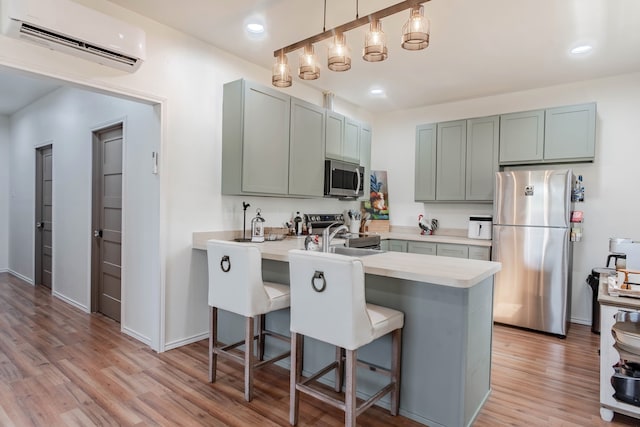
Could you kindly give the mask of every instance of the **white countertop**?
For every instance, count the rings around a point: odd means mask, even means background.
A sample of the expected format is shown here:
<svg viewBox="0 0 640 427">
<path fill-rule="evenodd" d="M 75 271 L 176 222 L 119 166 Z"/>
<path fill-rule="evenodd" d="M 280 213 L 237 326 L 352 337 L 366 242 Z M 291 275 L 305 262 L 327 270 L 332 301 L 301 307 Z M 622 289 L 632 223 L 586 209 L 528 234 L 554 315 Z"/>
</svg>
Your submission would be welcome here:
<svg viewBox="0 0 640 427">
<path fill-rule="evenodd" d="M 361 257 L 365 269 L 365 273 L 383 276 L 461 288 L 468 288 L 493 275 L 501 269 L 501 264 L 496 262 L 397 252 L 383 252 L 378 254 Z M 288 237 L 280 241 L 267 241 L 263 243 L 253 243 L 261 250 L 263 259 L 288 262 L 288 251 L 292 249 L 304 249 L 304 237 Z M 232 240 L 235 236 L 233 232 L 193 232 L 193 249 L 206 250 L 206 242 L 210 239 Z M 442 240 L 436 240 L 428 239 L 442 236 L 418 236 L 426 241 L 443 242 Z M 448 238 L 455 239 L 455 243 L 464 244 L 461 240 L 476 240 L 456 237 Z M 381 233 L 381 238 L 397 238 L 395 237 L 382 237 L 383 235 L 395 233 Z M 445 243 L 454 243 L 452 240 Z"/>
</svg>

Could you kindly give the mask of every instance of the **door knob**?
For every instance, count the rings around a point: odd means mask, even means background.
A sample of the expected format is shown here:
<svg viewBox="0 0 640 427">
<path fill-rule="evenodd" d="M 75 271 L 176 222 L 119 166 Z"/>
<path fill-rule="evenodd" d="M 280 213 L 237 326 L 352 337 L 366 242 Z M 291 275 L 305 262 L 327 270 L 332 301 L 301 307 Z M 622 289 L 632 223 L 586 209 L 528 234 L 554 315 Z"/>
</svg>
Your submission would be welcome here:
<svg viewBox="0 0 640 427">
<path fill-rule="evenodd" d="M 100 229 L 97 229 L 93 231 L 93 236 L 96 238 L 101 238 L 103 233 L 104 232 Z"/>
<path fill-rule="evenodd" d="M 36 228 L 40 229 L 44 227 L 44 223 L 42 222 L 37 222 L 36 224 Z"/>
</svg>

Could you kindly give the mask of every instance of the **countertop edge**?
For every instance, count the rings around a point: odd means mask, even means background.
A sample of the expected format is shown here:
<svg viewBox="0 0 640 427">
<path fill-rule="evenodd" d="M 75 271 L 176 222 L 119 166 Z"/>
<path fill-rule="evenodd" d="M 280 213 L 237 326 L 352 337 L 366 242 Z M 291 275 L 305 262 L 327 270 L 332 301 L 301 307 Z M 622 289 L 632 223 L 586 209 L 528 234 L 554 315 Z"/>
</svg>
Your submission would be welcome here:
<svg viewBox="0 0 640 427">
<path fill-rule="evenodd" d="M 445 257 L 429 255 L 389 252 L 362 257 L 365 273 L 386 277 L 427 283 L 458 288 L 470 288 L 498 272 L 501 268 L 501 264 L 496 262 Z M 266 242 L 257 244 L 261 250 L 263 259 L 284 262 L 288 262 L 288 249 L 302 249 L 304 245 L 304 238 L 288 238 L 283 241 Z M 231 240 L 236 235 L 232 232 L 222 231 L 214 232 L 193 232 L 192 249 L 206 250 L 206 240 L 213 239 Z M 461 265 L 466 265 L 469 269 L 460 269 Z"/>
</svg>

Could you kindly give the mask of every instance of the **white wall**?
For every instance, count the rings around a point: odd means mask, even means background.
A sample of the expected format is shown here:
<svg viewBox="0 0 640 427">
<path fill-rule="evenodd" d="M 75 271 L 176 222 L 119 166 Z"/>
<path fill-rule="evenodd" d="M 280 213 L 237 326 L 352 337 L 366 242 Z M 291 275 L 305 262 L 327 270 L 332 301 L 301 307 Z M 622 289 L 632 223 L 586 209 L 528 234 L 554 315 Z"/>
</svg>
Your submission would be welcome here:
<svg viewBox="0 0 640 427">
<path fill-rule="evenodd" d="M 90 310 L 91 258 L 92 228 L 91 220 L 92 170 L 92 132 L 114 123 L 124 122 L 123 157 L 123 202 L 122 291 L 123 307 L 122 326 L 124 330 L 150 345 L 158 332 L 159 306 L 147 304 L 149 300 L 159 300 L 158 274 L 159 178 L 152 173 L 151 152 L 159 150 L 160 131 L 159 118 L 151 105 L 136 102 L 76 89 L 62 88 L 51 93 L 11 116 L 11 162 L 12 168 L 11 191 L 14 198 L 11 204 L 11 269 L 22 276 L 32 278 L 34 269 L 35 147 L 53 143 L 53 294 L 86 311 Z M 152 256 L 143 256 L 150 252 Z"/>
<path fill-rule="evenodd" d="M 246 62 L 218 49 L 107 2 L 96 0 L 80 0 L 79 2 L 143 28 L 147 36 L 147 60 L 136 73 L 131 74 L 112 69 L 61 53 L 0 36 L 0 65 L 50 76 L 88 86 L 160 102 L 162 106 L 160 197 L 160 228 L 155 231 L 159 237 L 160 252 L 154 288 L 164 291 L 156 300 L 152 291 L 146 301 L 147 305 L 158 307 L 165 317 L 155 348 L 173 347 L 206 336 L 208 329 L 208 315 L 206 303 L 207 285 L 202 255 L 191 249 L 192 231 L 234 229 L 242 227 L 241 198 L 222 196 L 220 192 L 220 163 L 222 107 L 222 85 L 242 77 L 269 86 L 272 71 Z M 251 215 L 256 207 L 261 207 L 268 226 L 279 226 L 294 210 L 330 212 L 351 208 L 353 204 L 334 201 L 267 198 L 246 198 L 252 205 Z M 322 105 L 322 93 L 297 82 L 286 92 L 318 105 Z M 371 115 L 337 97 L 333 105 L 336 111 L 360 120 L 371 122 Z M 34 258 L 25 251 L 10 255 L 10 264 L 30 275 Z M 23 212 L 31 206 L 28 200 L 12 200 Z M 31 223 L 11 224 L 26 233 Z M 145 319 L 147 331 L 157 319 Z"/>
<path fill-rule="evenodd" d="M 596 162 L 570 165 L 576 175 L 583 174 L 586 190 L 585 202 L 575 206 L 585 214 L 583 240 L 574 246 L 572 319 L 577 322 L 591 323 L 591 290 L 584 282 L 593 267 L 603 267 L 608 253 L 608 238 L 612 236 L 628 237 L 640 240 L 640 226 L 637 220 L 637 213 L 640 209 L 635 174 L 640 153 L 640 72 L 611 78 L 588 81 L 546 88 L 475 99 L 397 112 L 376 117 L 373 135 L 372 168 L 388 170 L 390 208 L 390 220 L 393 225 L 415 225 L 418 213 L 427 213 L 439 219 L 441 226 L 447 228 L 465 228 L 470 214 L 492 212 L 492 205 L 413 203 L 414 181 L 413 162 L 408 168 L 407 159 L 414 159 L 415 137 L 415 126 L 419 124 L 484 116 L 595 101 L 597 105 L 596 140 Z M 559 165 L 554 168 L 566 168 L 568 165 Z"/>
<path fill-rule="evenodd" d="M 9 217 L 9 202 L 10 198 L 9 191 L 10 169 L 9 148 L 10 150 L 9 129 L 9 122 L 8 117 L 0 115 L 0 272 L 7 271 L 8 267 Z"/>
</svg>

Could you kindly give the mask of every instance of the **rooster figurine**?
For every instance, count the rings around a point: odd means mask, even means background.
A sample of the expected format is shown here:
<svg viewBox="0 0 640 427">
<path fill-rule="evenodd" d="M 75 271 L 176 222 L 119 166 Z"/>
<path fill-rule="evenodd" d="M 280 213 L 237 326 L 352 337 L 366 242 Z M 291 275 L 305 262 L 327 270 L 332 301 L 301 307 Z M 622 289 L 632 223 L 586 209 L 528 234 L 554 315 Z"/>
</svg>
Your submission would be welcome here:
<svg viewBox="0 0 640 427">
<path fill-rule="evenodd" d="M 423 235 L 427 234 L 431 235 L 433 232 L 432 226 L 430 221 L 424 217 L 421 213 L 418 217 L 418 224 L 421 230 L 421 235 Z"/>
</svg>

